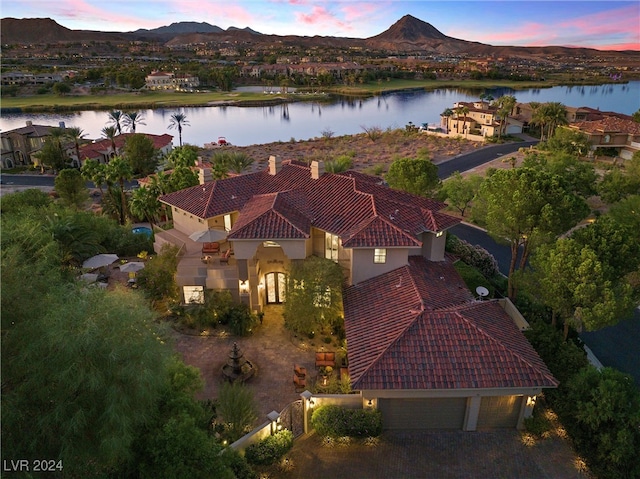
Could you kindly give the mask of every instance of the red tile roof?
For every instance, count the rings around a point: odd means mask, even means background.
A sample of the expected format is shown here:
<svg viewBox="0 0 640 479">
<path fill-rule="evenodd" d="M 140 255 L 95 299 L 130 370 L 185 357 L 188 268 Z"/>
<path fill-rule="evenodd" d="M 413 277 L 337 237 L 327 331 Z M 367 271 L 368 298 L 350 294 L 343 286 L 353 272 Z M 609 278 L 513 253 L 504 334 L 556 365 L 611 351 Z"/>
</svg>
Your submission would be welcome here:
<svg viewBox="0 0 640 479">
<path fill-rule="evenodd" d="M 587 133 L 606 132 L 620 132 L 633 135 L 640 135 L 640 124 L 634 121 L 612 116 L 600 120 L 579 122 L 572 124 L 571 127 Z"/>
<path fill-rule="evenodd" d="M 112 146 L 112 143 L 110 139 L 101 139 L 87 145 L 80 147 L 80 155 L 81 159 L 91 159 L 100 158 L 109 152 Z M 173 136 L 167 134 L 157 135 L 142 133 L 153 142 L 153 147 L 160 150 L 172 142 Z M 122 150 L 127 139 L 135 133 L 124 133 L 115 137 L 114 140 L 117 150 Z"/>
<path fill-rule="evenodd" d="M 414 255 L 406 266 L 347 288 L 344 297 L 346 335 L 349 346 L 349 371 L 354 389 L 442 389 L 532 387 L 556 387 L 558 383 L 506 312 L 494 301 L 476 302 L 449 261 L 432 262 Z"/>
<path fill-rule="evenodd" d="M 380 179 L 359 173 L 325 174 L 318 179 L 312 179 L 308 165 L 292 161 L 285 161 L 276 176 L 264 171 L 211 182 L 162 196 L 161 201 L 203 219 L 239 211 L 238 219 L 229 236 L 230 239 L 251 238 L 265 238 L 266 233 L 277 239 L 308 237 L 311 226 L 340 236 L 344 247 L 421 247 L 421 233 L 428 231 L 440 231 L 458 223 L 459 219 L 437 212 L 446 204 L 392 189 L 380 184 Z M 253 199 L 255 195 L 277 193 L 272 199 Z"/>
</svg>

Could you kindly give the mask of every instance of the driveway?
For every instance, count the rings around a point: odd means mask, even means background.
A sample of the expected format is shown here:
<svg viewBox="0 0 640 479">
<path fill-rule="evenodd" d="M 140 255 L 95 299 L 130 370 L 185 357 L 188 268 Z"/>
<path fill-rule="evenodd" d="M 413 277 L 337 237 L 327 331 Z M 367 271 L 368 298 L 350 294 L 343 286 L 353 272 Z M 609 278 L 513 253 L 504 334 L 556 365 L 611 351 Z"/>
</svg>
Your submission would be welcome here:
<svg viewBox="0 0 640 479">
<path fill-rule="evenodd" d="M 435 431 L 385 432 L 376 445 L 365 445 L 361 442 L 349 445 L 340 444 L 328 445 L 317 434 L 309 434 L 296 440 L 293 449 L 287 456 L 289 470 L 281 470 L 269 476 L 275 478 L 295 478 L 316 479 L 337 478 L 370 479 L 498 479 L 584 479 L 589 477 L 564 439 L 556 436 L 525 445 L 519 432 L 511 429 L 487 432 Z"/>
</svg>

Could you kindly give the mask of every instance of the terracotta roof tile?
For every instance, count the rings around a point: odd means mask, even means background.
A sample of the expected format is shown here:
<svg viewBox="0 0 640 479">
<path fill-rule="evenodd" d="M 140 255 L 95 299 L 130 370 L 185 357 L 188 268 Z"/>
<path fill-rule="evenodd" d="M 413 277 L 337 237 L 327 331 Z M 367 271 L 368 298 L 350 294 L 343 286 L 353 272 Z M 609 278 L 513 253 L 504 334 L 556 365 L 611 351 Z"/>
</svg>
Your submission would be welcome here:
<svg viewBox="0 0 640 479">
<path fill-rule="evenodd" d="M 310 237 L 310 219 L 303 214 L 299 209 L 293 207 L 293 202 L 288 199 L 292 196 L 295 200 L 295 191 L 293 195 L 286 192 L 255 196 L 242 208 L 238 220 L 227 237 L 231 239 L 301 239 Z"/>
<path fill-rule="evenodd" d="M 449 261 L 430 262 L 421 257 L 411 257 L 408 265 L 346 289 L 344 297 L 345 313 L 345 326 L 349 351 L 350 371 L 353 387 L 360 389 L 441 389 L 519 387 L 556 387 L 557 382 L 514 323 L 497 302 L 476 302 Z"/>
<path fill-rule="evenodd" d="M 617 117 L 611 116 L 600 120 L 579 122 L 572 124 L 571 127 L 578 129 L 582 131 L 591 133 L 600 132 L 620 132 L 634 135 L 640 135 L 640 124 L 632 120 L 628 120 Z"/>
<path fill-rule="evenodd" d="M 205 219 L 237 211 L 241 212 L 237 220 L 244 229 L 234 228 L 233 236 L 245 238 L 253 232 L 272 233 L 274 238 L 295 237 L 302 232 L 307 235 L 307 222 L 317 228 L 339 236 L 345 247 L 420 247 L 423 231 L 440 231 L 458 223 L 458 219 L 436 211 L 444 207 L 444 203 L 391 189 L 381 184 L 378 178 L 355 172 L 339 174 L 325 174 L 319 179 L 311 179 L 309 167 L 305 164 L 287 160 L 275 176 L 266 171 L 219 180 L 162 196 L 160 200 L 200 218 Z M 245 209 L 255 195 L 278 193 L 279 202 L 273 211 L 285 219 L 277 219 L 271 213 L 267 215 L 264 202 L 252 204 Z M 263 225 L 260 222 L 277 222 Z M 286 191 L 287 196 L 279 196 Z M 244 228 L 253 223 L 250 229 Z"/>
</svg>

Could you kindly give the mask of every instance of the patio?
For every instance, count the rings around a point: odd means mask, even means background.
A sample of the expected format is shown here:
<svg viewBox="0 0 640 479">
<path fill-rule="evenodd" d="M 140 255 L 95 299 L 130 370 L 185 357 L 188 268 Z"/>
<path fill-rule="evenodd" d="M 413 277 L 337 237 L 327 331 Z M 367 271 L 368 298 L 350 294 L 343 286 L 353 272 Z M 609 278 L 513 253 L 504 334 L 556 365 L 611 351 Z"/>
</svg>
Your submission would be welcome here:
<svg viewBox="0 0 640 479">
<path fill-rule="evenodd" d="M 273 305 L 266 308 L 263 320 L 250 337 L 242 338 L 223 334 L 223 328 L 212 330 L 212 335 L 206 336 L 189 335 L 173 331 L 172 335 L 175 349 L 182 357 L 185 362 L 200 369 L 205 383 L 204 390 L 199 394 L 198 399 L 216 398 L 222 379 L 222 368 L 235 341 L 242 350 L 244 357 L 256 365 L 257 373 L 246 384 L 253 392 L 259 411 L 258 423 L 266 419 L 266 415 L 273 410 L 280 411 L 288 404 L 300 398 L 292 379 L 294 365 L 304 366 L 313 378 L 315 370 L 315 350 L 321 348 L 317 339 L 315 345 L 293 342 L 289 333 L 284 327 L 281 307 Z"/>
</svg>

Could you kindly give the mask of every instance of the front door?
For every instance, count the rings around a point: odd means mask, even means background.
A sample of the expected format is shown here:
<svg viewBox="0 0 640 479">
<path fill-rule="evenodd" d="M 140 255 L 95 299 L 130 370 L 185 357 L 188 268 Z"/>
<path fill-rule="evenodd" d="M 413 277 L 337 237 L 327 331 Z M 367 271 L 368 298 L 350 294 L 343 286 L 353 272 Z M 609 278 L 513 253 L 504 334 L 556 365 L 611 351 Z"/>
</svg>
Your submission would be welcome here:
<svg viewBox="0 0 640 479">
<path fill-rule="evenodd" d="M 285 301 L 286 287 L 286 274 L 279 272 L 273 272 L 265 274 L 266 290 L 266 300 L 267 304 L 278 304 Z"/>
</svg>

